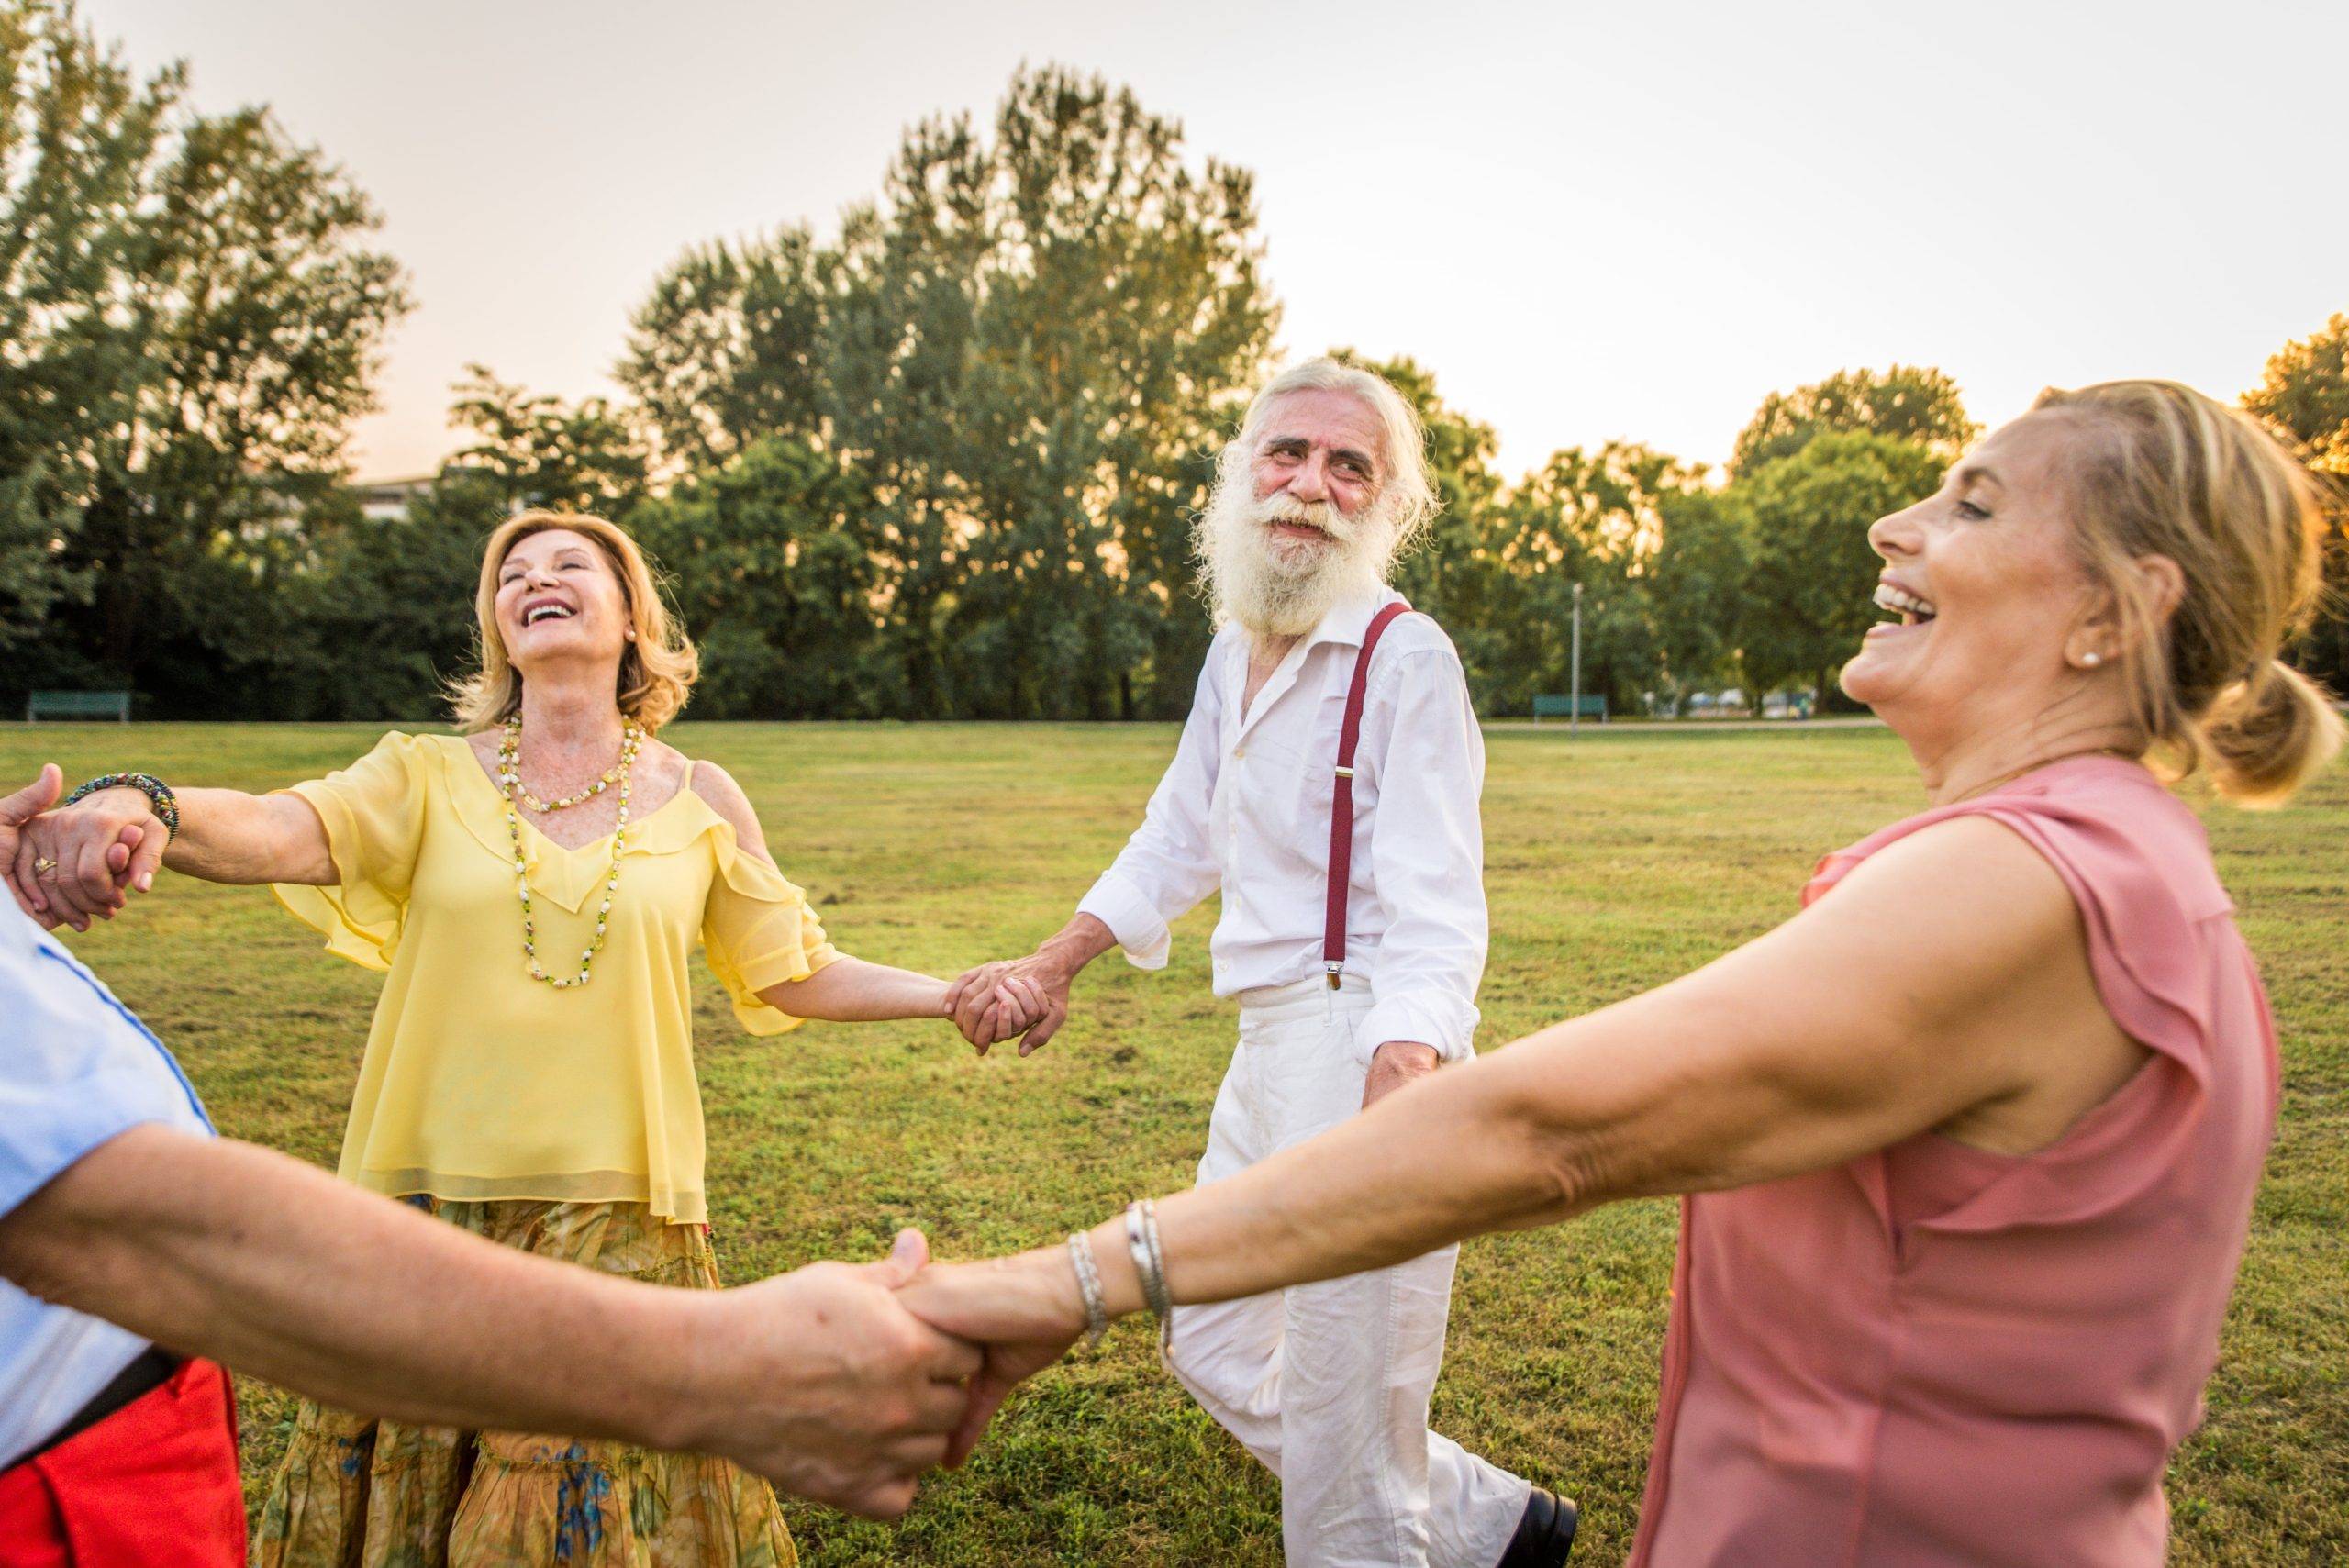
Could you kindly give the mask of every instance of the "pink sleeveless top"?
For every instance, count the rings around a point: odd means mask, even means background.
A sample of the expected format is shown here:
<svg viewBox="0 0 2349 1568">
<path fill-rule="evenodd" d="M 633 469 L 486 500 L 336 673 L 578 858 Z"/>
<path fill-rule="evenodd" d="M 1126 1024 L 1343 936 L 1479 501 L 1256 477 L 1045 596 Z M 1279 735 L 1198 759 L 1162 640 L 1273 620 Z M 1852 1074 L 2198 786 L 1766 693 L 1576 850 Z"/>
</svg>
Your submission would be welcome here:
<svg viewBox="0 0 2349 1568">
<path fill-rule="evenodd" d="M 2168 1527 L 2162 1480 L 2169 1454 L 2198 1423 L 2278 1103 L 2273 1019 L 2197 819 L 2144 769 L 2115 758 L 2067 759 L 1981 797 L 1909 818 L 1824 860 L 1803 896 L 1807 905 L 1884 845 L 1955 815 L 1987 815 L 2018 832 L 2054 865 L 2078 902 L 2099 995 L 2118 1025 L 2154 1053 L 2138 1073 L 2047 1148 L 2022 1157 L 1987 1153 L 1929 1132 L 1835 1169 L 1685 1200 L 1658 1424 L 1631 1568 L 1981 1568 L 2062 1563 L 2070 1568 L 2159 1568 Z"/>
</svg>

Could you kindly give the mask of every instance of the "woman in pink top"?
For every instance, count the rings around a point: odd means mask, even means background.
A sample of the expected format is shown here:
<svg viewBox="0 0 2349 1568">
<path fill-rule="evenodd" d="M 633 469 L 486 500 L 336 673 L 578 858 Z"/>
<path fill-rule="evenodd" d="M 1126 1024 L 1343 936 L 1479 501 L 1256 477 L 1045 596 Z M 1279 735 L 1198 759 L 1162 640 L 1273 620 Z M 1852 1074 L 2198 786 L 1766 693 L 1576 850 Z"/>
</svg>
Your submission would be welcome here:
<svg viewBox="0 0 2349 1568">
<path fill-rule="evenodd" d="M 2222 796 L 2251 806 L 2280 803 L 2339 746 L 2342 724 L 2319 692 L 2276 657 L 2317 593 L 2321 497 L 2294 458 L 2248 418 L 2176 384 L 2136 381 L 2052 395 L 1966 457 L 1933 496 L 1872 527 L 1887 613 L 1842 676 L 1910 746 L 1932 807 L 1825 860 L 1788 923 L 1687 977 L 1420 1082 L 1326 1136 L 1156 1208 L 1164 1280 L 1175 1301 L 1218 1300 L 1391 1262 L 1478 1231 L 1547 1224 L 1615 1198 L 1687 1193 L 1658 1429 L 1633 1563 L 1660 1568 L 2155 1567 L 2165 1553 L 2164 1466 L 2197 1420 L 2277 1107 L 2274 1028 L 2198 821 L 2156 775 L 2206 767 Z M 942 1328 L 996 1344 L 979 1413 L 1015 1378 L 1056 1357 L 1097 1305 L 1135 1311 L 1146 1295 L 1121 1222 L 1093 1231 L 1086 1275 L 1064 1248 L 928 1272 L 906 1300 Z"/>
</svg>

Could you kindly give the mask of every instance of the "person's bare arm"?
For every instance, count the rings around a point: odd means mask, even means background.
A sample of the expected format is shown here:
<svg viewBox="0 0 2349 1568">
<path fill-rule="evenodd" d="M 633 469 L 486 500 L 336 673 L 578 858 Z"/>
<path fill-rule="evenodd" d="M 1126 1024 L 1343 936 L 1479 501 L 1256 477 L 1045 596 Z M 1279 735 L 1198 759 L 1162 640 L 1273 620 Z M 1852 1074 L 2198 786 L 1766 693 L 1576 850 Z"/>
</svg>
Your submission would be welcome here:
<svg viewBox="0 0 2349 1568">
<path fill-rule="evenodd" d="M 1471 1233 L 1547 1224 L 1619 1198 L 1742 1186 L 1833 1165 L 1945 1123 L 1977 1106 L 2028 1095 L 2046 1074 L 2064 1072 L 2062 1018 L 2087 1009 L 2100 1017 L 2076 905 L 2052 866 L 2009 829 L 1979 817 L 1954 820 L 1887 847 L 1798 917 L 1684 979 L 1584 1018 L 1552 1026 L 1475 1063 L 1413 1084 L 1360 1118 L 1231 1179 L 1162 1205 L 1171 1272 L 1186 1295 L 1210 1300 L 1394 1262 Z M 2112 1065 L 2121 1077 L 2144 1053 L 2132 1045 Z M 2118 1082 L 2083 1093 L 2082 1112 Z"/>
<path fill-rule="evenodd" d="M 168 832 L 143 792 L 124 786 L 98 792 L 70 807 L 46 812 L 25 825 L 10 875 L 21 900 L 48 920 L 86 929 L 91 920 L 112 917 L 132 891 L 148 892 L 159 865 L 216 883 L 330 884 L 338 879 L 325 828 L 313 807 L 295 795 L 254 795 L 236 790 L 195 787 L 173 790 L 181 818 L 176 836 Z M 36 868 L 42 858 L 56 863 L 46 874 Z"/>
<path fill-rule="evenodd" d="M 919 1018 L 952 1018 L 947 980 L 843 954 L 807 977 L 770 986 L 759 993 L 760 999 L 792 1017 L 833 1021 L 871 1021 Z M 734 828 L 738 848 L 771 862 L 762 828 L 745 794 L 724 770 L 712 762 L 696 762 L 690 786 Z M 1031 987 L 996 988 L 989 999 L 1004 1006 L 1007 1016 L 1032 1020 L 1044 1006 Z"/>
<path fill-rule="evenodd" d="M 953 1018 L 948 1003 L 948 981 L 843 954 L 805 979 L 777 984 L 758 993 L 762 1000 L 792 1017 L 839 1021 L 871 1021 L 907 1018 Z M 1005 1006 L 1015 1029 L 1041 1016 L 1046 1004 L 1041 993 L 1029 984 L 1012 976 L 990 992 L 991 1000 Z"/>
<path fill-rule="evenodd" d="M 2017 836 L 1983 818 L 1944 823 L 1880 851 L 1803 915 L 1690 976 L 1409 1084 L 1337 1129 L 1221 1181 L 1158 1204 L 1168 1283 L 1178 1302 L 1215 1301 L 1390 1264 L 1474 1234 L 1550 1224 L 1617 1198 L 1739 1186 L 1833 1165 L 1983 1107 L 2017 1103 L 2060 1078 L 2084 1112 L 2140 1062 L 2144 1051 L 2112 1030 L 2093 991 L 2077 911 L 2058 875 Z M 986 1407 L 1083 1325 L 1065 1252 L 1049 1248 L 995 1263 L 932 1269 L 906 1294 L 916 1312 L 952 1331 L 1010 1347 L 975 1406 Z M 1118 1221 L 1092 1232 L 1112 1310 L 1136 1311 L 1142 1298 Z"/>
<path fill-rule="evenodd" d="M 42 1298 L 107 1318 L 181 1352 L 204 1354 L 326 1402 L 410 1421 L 606 1437 L 733 1458 L 799 1494 L 878 1516 L 903 1510 L 916 1474 L 940 1458 L 976 1354 L 913 1320 L 886 1294 L 919 1265 L 918 1237 L 907 1237 L 892 1264 L 821 1264 L 751 1286 L 714 1293 L 643 1285 L 497 1247 L 260 1148 L 143 1125 L 95 1149 L 0 1222 L 0 1273 Z"/>
</svg>

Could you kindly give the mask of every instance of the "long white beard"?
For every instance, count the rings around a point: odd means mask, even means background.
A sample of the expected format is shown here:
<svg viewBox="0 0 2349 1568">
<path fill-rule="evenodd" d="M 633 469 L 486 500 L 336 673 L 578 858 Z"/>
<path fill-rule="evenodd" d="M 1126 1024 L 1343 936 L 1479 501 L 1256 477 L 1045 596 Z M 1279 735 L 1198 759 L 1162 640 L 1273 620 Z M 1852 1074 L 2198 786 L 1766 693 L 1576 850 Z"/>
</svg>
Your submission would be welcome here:
<svg viewBox="0 0 2349 1568">
<path fill-rule="evenodd" d="M 1234 621 L 1254 636 L 1295 637 L 1309 633 L 1336 602 L 1374 591 L 1384 583 L 1394 554 L 1395 531 L 1377 502 L 1360 517 L 1349 520 L 1330 503 L 1303 503 L 1285 495 L 1255 498 L 1250 475 L 1244 470 L 1220 478 L 1194 529 L 1194 550 L 1216 622 Z M 1270 531 L 1269 523 L 1282 520 L 1308 522 L 1328 530 L 1333 541 L 1327 545 L 1283 540 Z"/>
</svg>

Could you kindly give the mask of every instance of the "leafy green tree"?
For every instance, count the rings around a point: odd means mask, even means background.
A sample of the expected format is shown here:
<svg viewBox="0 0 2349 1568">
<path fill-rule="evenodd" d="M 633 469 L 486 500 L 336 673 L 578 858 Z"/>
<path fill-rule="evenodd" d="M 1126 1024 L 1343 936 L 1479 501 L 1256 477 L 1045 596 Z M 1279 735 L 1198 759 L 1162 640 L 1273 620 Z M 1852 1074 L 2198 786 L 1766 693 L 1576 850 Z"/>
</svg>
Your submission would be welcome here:
<svg viewBox="0 0 2349 1568">
<path fill-rule="evenodd" d="M 2349 315 L 2337 314 L 2308 339 L 2288 343 L 2267 361 L 2262 384 L 2244 396 L 2245 406 L 2291 436 L 2303 449 L 2310 465 L 2329 481 L 2337 499 L 2349 495 Z M 2349 518 L 2338 504 L 2332 514 L 2324 545 L 2324 577 L 2327 592 L 2317 622 L 2294 653 L 2298 663 L 2338 692 L 2349 691 Z"/>
<path fill-rule="evenodd" d="M 715 241 L 690 249 L 658 279 L 634 317 L 627 352 L 614 373 L 642 410 L 657 463 L 671 475 L 722 465 L 758 440 L 775 436 L 817 437 L 824 428 L 823 337 L 828 287 L 840 258 L 818 245 L 805 227 L 796 225 L 747 242 Z"/>
<path fill-rule="evenodd" d="M 1666 509 L 1701 486 L 1701 470 L 1637 443 L 1610 442 L 1596 450 L 1564 449 L 1509 493 L 1496 515 L 1486 545 L 1501 565 L 1508 588 L 1494 596 L 1505 656 L 1485 682 L 1487 712 L 1529 712 L 1533 695 L 1570 690 L 1575 587 L 1582 586 L 1582 692 L 1607 695 L 1613 712 L 1639 712 L 1643 694 L 1657 689 L 1664 673 L 1648 575 L 1662 536 Z"/>
<path fill-rule="evenodd" d="M 262 108 L 208 117 L 185 110 L 177 67 L 142 83 L 83 28 L 72 6 L 15 0 L 0 10 L 0 327 L 11 347 L 0 382 L 0 439 L 9 492 L 0 498 L 0 554 L 20 639 L 26 606 L 46 606 L 44 642 L 156 696 L 165 708 L 201 714 L 228 700 L 216 677 L 268 615 L 262 590 L 292 548 L 305 508 L 340 478 L 348 426 L 372 405 L 368 384 L 385 329 L 407 306 L 397 265 L 362 244 L 377 221 L 366 199 L 317 150 L 290 144 Z M 27 546 L 48 556 L 46 571 L 30 570 Z"/>
<path fill-rule="evenodd" d="M 323 505 L 306 528 L 315 546 L 299 570 L 285 574 L 274 603 L 285 630 L 273 648 L 270 669 L 257 677 L 272 716 L 289 718 L 438 721 L 446 717 L 446 684 L 472 669 L 478 650 L 473 605 L 486 536 L 507 513 L 507 496 L 497 484 L 475 476 L 451 474 L 411 502 L 405 517 L 395 520 L 367 520 L 347 498 Z"/>
<path fill-rule="evenodd" d="M 1432 373 L 1408 357 L 1375 362 L 1347 349 L 1332 357 L 1375 371 L 1395 384 L 1422 419 L 1431 476 L 1442 506 L 1422 545 L 1398 562 L 1396 586 L 1443 624 L 1458 648 L 1479 712 L 1523 715 L 1535 695 L 1565 692 L 1571 680 L 1574 586 L 1583 584 L 1584 692 L 1607 695 L 1617 712 L 1633 711 L 1662 673 L 1663 644 L 1649 574 L 1666 518 L 1684 506 L 1705 505 L 1701 470 L 1631 442 L 1561 451 L 1514 489 L 1506 487 L 1494 465 L 1497 439 L 1490 427 L 1443 403 Z"/>
<path fill-rule="evenodd" d="M 1691 694 L 1710 687 L 1743 684 L 1746 679 L 1738 665 L 1742 607 L 1752 569 L 1750 538 L 1732 507 L 1724 505 L 1720 491 L 1692 487 L 1662 495 L 1656 503 L 1660 543 L 1647 568 L 1646 584 L 1657 650 L 1664 668 L 1664 689 L 1677 712 Z"/>
<path fill-rule="evenodd" d="M 702 247 L 675 263 L 640 309 L 621 378 L 642 402 L 665 465 L 728 464 L 759 440 L 790 436 L 829 453 L 866 484 L 886 651 L 916 714 L 1098 717 L 1182 712 L 1208 636 L 1205 613 L 1187 590 L 1189 519 L 1204 499 L 1214 450 L 1264 367 L 1275 311 L 1261 274 L 1251 176 L 1223 164 L 1186 161 L 1180 127 L 1098 79 L 1052 67 L 1016 74 L 985 134 L 966 116 L 930 120 L 908 129 L 877 200 L 849 211 L 838 246 L 819 249 L 796 229 L 743 247 Z"/>
<path fill-rule="evenodd" d="M 599 397 L 573 404 L 497 381 L 485 367 L 474 364 L 457 386 L 451 417 L 479 438 L 449 464 L 496 490 L 511 509 L 539 506 L 617 517 L 646 493 L 649 456 L 643 439 L 625 414 Z"/>
<path fill-rule="evenodd" d="M 1823 432 L 1789 457 L 1776 459 L 1732 482 L 1721 497 L 1742 525 L 1751 566 L 1738 608 L 1740 652 L 1755 697 L 1798 681 L 1815 681 L 1822 707 L 1833 698 L 1836 671 L 1854 653 L 1866 628 L 1878 617 L 1871 599 L 1881 563 L 1869 547 L 1866 531 L 1874 520 L 1913 504 L 1937 488 L 1948 462 L 1943 454 L 1916 443 L 1867 432 Z"/>
<path fill-rule="evenodd" d="M 718 718 L 874 717 L 902 712 L 904 693 L 883 661 L 876 564 L 865 534 L 874 514 L 873 499 L 859 478 L 803 439 L 774 438 L 751 445 L 737 461 L 695 478 L 630 515 L 637 537 L 667 574 L 676 610 L 700 643 L 704 673 L 693 701 L 697 716 Z"/>
<path fill-rule="evenodd" d="M 1208 636 L 1205 614 L 1187 592 L 1190 517 L 1204 501 L 1211 455 L 1263 370 L 1275 313 L 1261 276 L 1251 175 L 1211 161 L 1197 172 L 1182 159 L 1181 128 L 1098 79 L 1052 67 L 1017 74 L 984 145 L 958 121 L 918 130 L 892 174 L 880 243 L 852 245 L 850 272 L 858 291 L 911 306 L 891 325 L 918 345 L 859 365 L 860 384 L 877 386 L 881 419 L 896 411 L 900 378 L 876 376 L 901 364 L 908 426 L 941 435 L 948 469 L 926 493 L 958 569 L 950 585 L 917 569 L 900 578 L 911 633 L 929 627 L 938 640 L 918 661 L 945 673 L 952 711 L 1019 717 L 1105 717 L 1183 710 Z M 847 448 L 899 473 L 907 462 L 880 421 L 840 422 Z M 954 361 L 933 361 L 918 341 L 935 325 Z M 874 347 L 870 321 L 854 340 Z"/>
<path fill-rule="evenodd" d="M 1958 386 L 1946 373 L 1934 368 L 1894 365 L 1884 371 L 1847 370 L 1787 394 L 1771 393 L 1736 439 L 1727 471 L 1732 477 L 1746 474 L 1768 462 L 1792 455 L 1815 437 L 1828 431 L 1865 431 L 1918 444 L 1950 462 L 1981 433 L 1965 413 Z"/>
<path fill-rule="evenodd" d="M 86 562 L 70 565 L 64 553 L 93 496 L 96 456 L 110 427 L 127 417 L 138 352 L 136 332 L 117 309 L 126 277 L 138 264 L 141 240 L 139 212 L 154 149 L 183 84 L 176 68 L 137 83 L 117 50 L 101 49 L 65 9 L 17 2 L 0 6 L 0 651 L 20 658 L 42 638 L 52 606 L 87 601 L 95 573 Z"/>
</svg>

